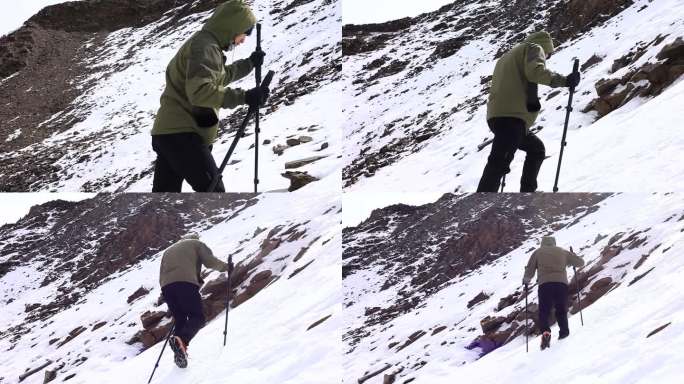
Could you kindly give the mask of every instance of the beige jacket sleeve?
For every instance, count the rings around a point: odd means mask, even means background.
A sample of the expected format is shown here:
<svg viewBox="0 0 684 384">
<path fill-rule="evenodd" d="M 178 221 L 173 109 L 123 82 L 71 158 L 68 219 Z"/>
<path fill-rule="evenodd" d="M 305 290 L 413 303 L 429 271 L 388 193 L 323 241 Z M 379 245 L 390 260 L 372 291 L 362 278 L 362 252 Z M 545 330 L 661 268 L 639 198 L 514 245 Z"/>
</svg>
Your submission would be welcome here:
<svg viewBox="0 0 684 384">
<path fill-rule="evenodd" d="M 228 264 L 222 261 L 215 257 L 209 247 L 202 243 L 198 244 L 198 252 L 201 262 L 205 267 L 223 272 L 228 270 Z"/>
<path fill-rule="evenodd" d="M 584 260 L 580 257 L 575 254 L 575 253 L 567 251 L 567 265 L 569 266 L 573 266 L 579 268 L 583 267 L 585 264 Z"/>
<path fill-rule="evenodd" d="M 550 70 L 546 66 L 546 58 L 542 48 L 536 44 L 532 44 L 527 48 L 524 68 L 524 72 L 527 80 L 533 83 L 541 84 L 556 88 L 559 87 L 565 86 L 565 77 Z"/>
</svg>

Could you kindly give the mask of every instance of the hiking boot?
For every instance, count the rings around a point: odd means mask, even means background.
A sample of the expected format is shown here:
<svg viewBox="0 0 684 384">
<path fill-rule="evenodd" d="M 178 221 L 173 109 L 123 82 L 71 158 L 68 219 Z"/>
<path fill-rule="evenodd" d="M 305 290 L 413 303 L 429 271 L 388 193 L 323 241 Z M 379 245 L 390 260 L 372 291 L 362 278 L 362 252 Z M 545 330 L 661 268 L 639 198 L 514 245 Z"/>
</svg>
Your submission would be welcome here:
<svg viewBox="0 0 684 384">
<path fill-rule="evenodd" d="M 174 361 L 176 365 L 180 368 L 186 368 L 188 363 L 187 360 L 187 356 L 186 347 L 182 339 L 177 336 L 172 336 L 169 341 L 169 345 L 174 353 Z"/>
<path fill-rule="evenodd" d="M 558 339 L 561 340 L 568 337 L 569 336 L 569 332 L 565 333 L 559 333 L 559 335 Z"/>
<path fill-rule="evenodd" d="M 541 350 L 545 350 L 545 349 L 550 347 L 551 336 L 550 332 L 546 331 L 542 334 L 541 343 Z"/>
</svg>

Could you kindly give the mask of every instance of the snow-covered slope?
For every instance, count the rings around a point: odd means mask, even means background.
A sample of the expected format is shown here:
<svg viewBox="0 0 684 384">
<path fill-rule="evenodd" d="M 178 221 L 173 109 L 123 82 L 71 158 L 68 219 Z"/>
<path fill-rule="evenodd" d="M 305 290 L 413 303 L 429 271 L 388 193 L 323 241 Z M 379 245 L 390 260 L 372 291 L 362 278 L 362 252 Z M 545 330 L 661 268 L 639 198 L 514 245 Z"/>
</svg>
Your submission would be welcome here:
<svg viewBox="0 0 684 384">
<path fill-rule="evenodd" d="M 684 175 L 681 167 L 671 166 L 684 147 L 678 128 L 684 125 L 680 111 L 684 94 L 684 85 L 678 76 L 684 72 L 684 53 L 680 39 L 673 57 L 662 52 L 664 48 L 683 36 L 684 22 L 684 3 L 676 0 L 596 1 L 556 1 L 518 2 L 458 0 L 436 11 L 413 18 L 372 25 L 345 25 L 343 32 L 343 78 L 345 126 L 344 179 L 346 190 L 371 194 L 387 190 L 396 192 L 475 191 L 490 149 L 478 151 L 477 146 L 492 135 L 486 125 L 486 104 L 490 79 L 497 57 L 532 31 L 545 28 L 562 43 L 548 61 L 549 68 L 563 74 L 571 72 L 573 59 L 577 57 L 582 65 L 582 80 L 575 95 L 559 186 L 561 191 L 664 191 L 684 189 Z M 549 158 L 542 167 L 539 177 L 540 190 L 552 191 L 568 97 L 568 89 L 554 90 L 541 86 L 542 111 L 537 122 Z M 524 153 L 520 152 L 512 164 L 507 191 L 518 191 Z"/>
<path fill-rule="evenodd" d="M 681 194 L 555 195 L 446 195 L 433 204 L 416 207 L 398 205 L 375 211 L 368 220 L 356 227 L 344 229 L 343 268 L 345 343 L 344 383 L 350 383 L 386 367 L 385 371 L 366 380 L 366 384 L 393 383 L 453 383 L 455 379 L 483 383 L 519 382 L 620 383 L 679 382 L 683 362 L 684 314 L 681 276 L 684 269 L 682 234 L 684 230 L 684 198 Z M 531 251 L 537 248 L 541 235 L 553 235 L 562 247 L 572 246 L 588 264 L 578 271 L 585 325 L 581 327 L 576 293 L 570 292 L 570 338 L 557 342 L 557 326 L 552 327 L 553 339 L 550 351 L 539 352 L 539 337 L 530 336 L 530 353 L 525 352 L 524 294 L 521 285 L 523 270 Z M 530 314 L 529 329 L 536 334 L 537 298 L 535 286 L 528 297 Z M 572 291 L 578 284 L 570 269 Z M 667 324 L 664 329 L 648 337 L 650 333 Z"/>
<path fill-rule="evenodd" d="M 220 259 L 232 253 L 236 266 L 229 318 L 228 346 L 223 348 L 223 311 L 227 288 L 224 275 L 212 271 L 203 278 L 207 282 L 202 290 L 205 312 L 210 320 L 190 345 L 190 367 L 183 371 L 174 366 L 168 346 L 153 383 L 261 383 L 265 382 L 296 383 L 340 382 L 340 251 L 341 243 L 339 196 L 333 193 L 312 195 L 294 202 L 287 194 L 203 196 L 178 200 L 175 196 L 140 194 L 103 195 L 77 203 L 53 202 L 37 207 L 20 222 L 0 228 L 0 299 L 4 308 L 0 317 L 1 383 L 14 383 L 25 370 L 41 366 L 48 359 L 52 364 L 22 382 L 43 383 L 44 371 L 56 371 L 58 381 L 111 383 L 147 381 L 160 351 L 171 319 L 164 316 L 166 305 L 159 302 L 158 274 L 161 251 L 187 230 L 196 230 Z M 102 209 L 112 212 L 101 216 Z"/>
<path fill-rule="evenodd" d="M 26 26 L 2 41 L 15 59 L 5 61 L 2 97 L 4 106 L 0 112 L 0 144 L 1 154 L 0 191 L 150 191 L 155 155 L 151 148 L 150 132 L 163 88 L 166 65 L 183 42 L 203 25 L 220 0 L 201 0 L 177 6 L 175 1 L 165 0 L 148 5 L 127 0 L 87 1 L 82 10 L 72 2 L 47 8 L 27 22 Z M 315 156 L 325 157 L 295 170 L 304 171 L 317 178 L 340 177 L 339 154 L 341 150 L 340 129 L 339 88 L 336 83 L 340 68 L 340 14 L 338 1 L 287 1 L 255 0 L 250 4 L 263 26 L 263 47 L 267 53 L 263 70 L 276 70 L 271 99 L 262 114 L 260 141 L 260 191 L 286 189 L 291 183 L 280 175 L 285 172 L 285 163 Z M 239 192 L 253 192 L 254 149 L 253 124 L 249 124 L 246 137 L 242 138 L 224 174 L 227 190 Z M 217 162 L 221 162 L 246 111 L 242 108 L 223 112 L 219 140 L 212 151 Z M 254 37 L 227 55 L 229 60 L 247 57 L 255 47 Z M 249 76 L 232 86 L 247 88 L 254 87 L 254 76 Z M 286 140 L 307 136 L 298 146 L 286 146 Z M 107 18 L 94 26 L 88 17 L 77 17 L 88 12 L 95 18 Z M 282 156 L 275 153 L 275 146 L 285 146 Z M 18 67 L 15 62 L 27 62 Z"/>
</svg>

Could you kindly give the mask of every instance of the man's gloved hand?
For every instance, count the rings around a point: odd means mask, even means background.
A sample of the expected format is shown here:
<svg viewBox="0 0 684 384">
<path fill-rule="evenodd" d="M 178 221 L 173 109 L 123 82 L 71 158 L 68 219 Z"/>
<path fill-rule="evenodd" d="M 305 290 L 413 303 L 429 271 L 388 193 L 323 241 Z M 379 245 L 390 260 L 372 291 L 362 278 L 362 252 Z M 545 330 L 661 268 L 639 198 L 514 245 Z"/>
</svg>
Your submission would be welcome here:
<svg viewBox="0 0 684 384">
<path fill-rule="evenodd" d="M 260 66 L 263 64 L 264 58 L 266 54 L 262 51 L 257 51 L 255 50 L 250 56 L 249 58 L 253 66 L 256 67 Z"/>
<path fill-rule="evenodd" d="M 262 106 L 266 103 L 270 93 L 270 89 L 264 86 L 260 86 L 251 89 L 245 92 L 245 102 L 250 108 L 254 108 Z"/>
<path fill-rule="evenodd" d="M 580 76 L 579 72 L 572 72 L 572 73 L 566 76 L 566 87 L 573 88 L 574 88 L 579 84 L 580 80 Z"/>
</svg>

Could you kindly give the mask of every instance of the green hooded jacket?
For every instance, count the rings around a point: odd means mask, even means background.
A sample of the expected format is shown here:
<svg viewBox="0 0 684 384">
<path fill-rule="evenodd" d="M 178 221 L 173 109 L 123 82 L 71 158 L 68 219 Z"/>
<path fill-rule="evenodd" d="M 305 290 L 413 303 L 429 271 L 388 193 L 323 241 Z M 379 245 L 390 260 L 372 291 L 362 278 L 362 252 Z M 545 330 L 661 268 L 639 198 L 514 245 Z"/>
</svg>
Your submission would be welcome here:
<svg viewBox="0 0 684 384">
<path fill-rule="evenodd" d="M 223 272 L 228 270 L 228 264 L 216 258 L 208 247 L 204 243 L 199 240 L 197 235 L 191 234 L 180 240 L 164 251 L 160 268 L 160 285 L 162 288 L 167 285 L 176 282 L 188 282 L 200 286 L 203 284 L 200 274 L 202 266 Z"/>
<path fill-rule="evenodd" d="M 555 238 L 551 237 L 543 237 L 540 248 L 533 252 L 526 267 L 523 282 L 529 284 L 536 271 L 538 274 L 538 285 L 548 282 L 559 282 L 568 284 L 566 269 L 568 266 L 581 267 L 584 265 L 584 260 L 575 254 L 564 249 L 556 246 Z"/>
<path fill-rule="evenodd" d="M 487 120 L 497 117 L 512 117 L 522 119 L 525 123 L 526 129 L 530 128 L 537 118 L 538 112 L 530 112 L 527 108 L 527 95 L 528 83 L 542 84 L 553 87 L 561 87 L 566 85 L 565 77 L 546 68 L 546 56 L 555 50 L 550 34 L 542 31 L 531 34 L 522 42 L 503 55 L 497 62 L 495 66 L 487 107 Z"/>
<path fill-rule="evenodd" d="M 166 73 L 166 86 L 161 98 L 161 104 L 156 117 L 151 135 L 159 135 L 181 133 L 198 133 L 207 145 L 211 145 L 215 140 L 218 132 L 218 124 L 205 128 L 200 128 L 191 113 L 193 107 L 201 107 L 217 116 L 219 108 L 234 108 L 245 103 L 245 92 L 240 89 L 227 88 L 228 84 L 246 76 L 254 69 L 250 59 L 237 60 L 230 65 L 225 65 L 226 59 L 222 51 L 230 48 L 235 37 L 251 29 L 256 23 L 256 18 L 243 0 L 230 0 L 219 6 L 200 31 L 192 35 L 183 45 L 168 65 Z"/>
</svg>

